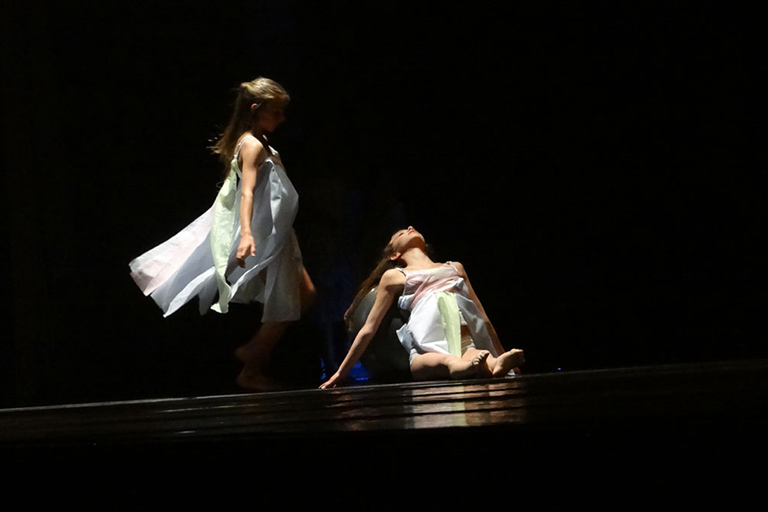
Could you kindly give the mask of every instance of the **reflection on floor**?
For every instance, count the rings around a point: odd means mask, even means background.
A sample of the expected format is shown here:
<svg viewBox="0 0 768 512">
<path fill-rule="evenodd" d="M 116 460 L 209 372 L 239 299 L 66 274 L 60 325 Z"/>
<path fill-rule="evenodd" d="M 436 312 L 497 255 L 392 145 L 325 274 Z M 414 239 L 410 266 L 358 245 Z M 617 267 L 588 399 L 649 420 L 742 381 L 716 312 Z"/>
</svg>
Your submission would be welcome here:
<svg viewBox="0 0 768 512">
<path fill-rule="evenodd" d="M 496 482 L 516 482 L 530 490 L 558 481 L 582 488 L 591 485 L 658 485 L 680 489 L 693 485 L 739 483 L 740 489 L 759 478 L 752 462 L 763 472 L 768 414 L 768 361 L 737 361 L 715 363 L 521 375 L 508 379 L 353 386 L 331 390 L 299 390 L 271 393 L 86 404 L 0 410 L 0 454 L 5 465 L 11 464 L 20 475 L 45 469 L 63 474 L 74 462 L 92 469 L 91 480 L 131 464 L 142 468 L 145 474 L 207 475 L 208 480 L 220 474 L 251 474 L 265 484 L 285 477 L 318 479 L 343 477 L 362 481 L 376 471 L 378 481 L 402 485 L 402 478 L 445 485 L 445 472 L 489 470 Z"/>
</svg>

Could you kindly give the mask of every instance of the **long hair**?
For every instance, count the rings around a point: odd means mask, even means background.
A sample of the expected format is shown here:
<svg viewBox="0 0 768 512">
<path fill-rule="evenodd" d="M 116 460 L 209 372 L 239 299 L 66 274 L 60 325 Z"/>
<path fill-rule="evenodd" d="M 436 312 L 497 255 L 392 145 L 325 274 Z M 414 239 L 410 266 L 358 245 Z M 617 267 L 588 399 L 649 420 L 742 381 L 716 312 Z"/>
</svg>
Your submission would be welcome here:
<svg viewBox="0 0 768 512">
<path fill-rule="evenodd" d="M 352 324 L 355 312 L 362 301 L 365 297 L 373 288 L 377 286 L 384 273 L 389 270 L 399 266 L 405 266 L 401 260 L 394 261 L 389 257 L 394 251 L 394 247 L 392 243 L 388 243 L 382 252 L 379 261 L 372 272 L 361 284 L 350 306 L 344 314 L 344 319 L 348 330 L 352 330 Z"/>
<path fill-rule="evenodd" d="M 260 106 L 269 101 L 281 101 L 286 107 L 291 98 L 282 86 L 273 80 L 261 76 L 249 82 L 244 82 L 239 85 L 230 121 L 216 142 L 210 149 L 219 156 L 219 160 L 224 166 L 226 173 L 234 154 L 235 146 L 241 135 L 252 128 L 258 111 L 251 110 L 251 105 L 255 103 Z"/>
<path fill-rule="evenodd" d="M 344 320 L 348 330 L 353 330 L 353 323 L 355 312 L 363 300 L 378 284 L 385 272 L 396 267 L 406 267 L 405 261 L 399 260 L 392 260 L 390 257 L 394 251 L 394 245 L 390 242 L 382 251 L 378 262 L 373 270 L 360 286 L 351 304 L 344 315 Z M 435 252 L 434 248 L 430 243 L 425 243 L 425 251 L 429 257 L 433 259 Z"/>
</svg>

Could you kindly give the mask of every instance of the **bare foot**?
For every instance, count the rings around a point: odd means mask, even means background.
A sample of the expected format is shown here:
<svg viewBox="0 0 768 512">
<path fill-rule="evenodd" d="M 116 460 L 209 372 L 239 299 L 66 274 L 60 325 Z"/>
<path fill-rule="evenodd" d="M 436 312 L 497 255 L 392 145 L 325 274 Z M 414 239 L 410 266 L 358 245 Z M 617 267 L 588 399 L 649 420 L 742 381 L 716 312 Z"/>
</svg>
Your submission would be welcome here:
<svg viewBox="0 0 768 512">
<path fill-rule="evenodd" d="M 279 389 L 279 386 L 271 379 L 261 372 L 249 369 L 247 364 L 238 376 L 236 382 L 239 387 L 247 391 L 254 392 L 261 392 L 274 391 Z"/>
<path fill-rule="evenodd" d="M 240 362 L 247 363 L 252 357 L 253 348 L 254 344 L 253 341 L 247 343 L 242 345 L 235 350 L 235 356 Z"/>
<path fill-rule="evenodd" d="M 525 360 L 523 351 L 519 349 L 511 349 L 498 357 L 496 360 L 496 364 L 493 370 L 493 377 L 502 377 L 508 374 L 512 370 L 520 365 L 524 364 Z"/>
<path fill-rule="evenodd" d="M 480 373 L 485 365 L 485 362 L 491 353 L 487 351 L 481 351 L 469 361 L 465 360 L 459 359 L 449 368 L 451 378 L 456 380 L 474 377 Z"/>
</svg>

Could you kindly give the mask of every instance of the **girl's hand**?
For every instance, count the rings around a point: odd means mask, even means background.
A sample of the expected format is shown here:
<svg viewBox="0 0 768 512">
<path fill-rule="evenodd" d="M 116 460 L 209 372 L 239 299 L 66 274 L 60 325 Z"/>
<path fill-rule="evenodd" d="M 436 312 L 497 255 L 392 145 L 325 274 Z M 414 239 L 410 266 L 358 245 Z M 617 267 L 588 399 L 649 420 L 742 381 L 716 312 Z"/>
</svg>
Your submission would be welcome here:
<svg viewBox="0 0 768 512">
<path fill-rule="evenodd" d="M 334 388 L 340 385 L 342 380 L 339 374 L 335 373 L 333 376 L 324 383 L 320 385 L 319 389 Z"/>
<path fill-rule="evenodd" d="M 240 243 L 236 252 L 236 258 L 240 267 L 245 267 L 245 260 L 247 256 L 256 256 L 256 248 L 254 239 L 251 234 L 242 234 L 241 237 Z"/>
</svg>

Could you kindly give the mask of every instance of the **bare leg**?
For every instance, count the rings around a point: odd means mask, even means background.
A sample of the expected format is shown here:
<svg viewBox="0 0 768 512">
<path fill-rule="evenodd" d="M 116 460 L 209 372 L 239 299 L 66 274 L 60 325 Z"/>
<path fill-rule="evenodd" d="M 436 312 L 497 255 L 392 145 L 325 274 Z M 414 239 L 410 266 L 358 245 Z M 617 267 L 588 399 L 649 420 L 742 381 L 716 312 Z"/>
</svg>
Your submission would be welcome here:
<svg viewBox="0 0 768 512">
<path fill-rule="evenodd" d="M 239 386 L 245 389 L 253 391 L 267 391 L 276 387 L 265 373 L 265 369 L 273 350 L 284 334 L 288 326 L 288 322 L 264 322 L 250 341 L 236 350 L 234 355 L 245 364 L 236 381 Z M 302 266 L 299 278 L 299 292 L 302 314 L 316 301 L 316 289 L 305 268 Z"/>
<path fill-rule="evenodd" d="M 267 322 L 262 325 L 248 345 L 247 358 L 244 366 L 236 381 L 239 386 L 245 389 L 255 391 L 263 391 L 275 388 L 264 372 L 268 360 L 274 348 L 283 335 L 288 325 L 286 322 Z"/>
<path fill-rule="evenodd" d="M 304 312 L 315 303 L 317 294 L 316 289 L 312 281 L 305 268 L 302 265 L 302 271 L 299 282 L 300 288 L 301 311 Z"/>
<path fill-rule="evenodd" d="M 421 354 L 415 357 L 411 365 L 411 371 L 415 380 L 425 380 L 462 379 L 476 377 L 481 372 L 489 353 L 486 351 L 477 351 L 477 353 L 466 359 L 444 354 L 436 353 Z"/>
<path fill-rule="evenodd" d="M 313 283 L 306 270 L 302 266 L 302 272 L 299 279 L 299 288 L 302 313 L 314 304 L 316 297 L 316 290 Z M 256 356 L 255 351 L 258 350 L 257 347 L 261 342 L 258 332 L 246 344 L 242 345 L 235 350 L 235 357 L 242 362 L 246 363 Z M 259 357 L 265 357 L 262 353 Z"/>
</svg>

